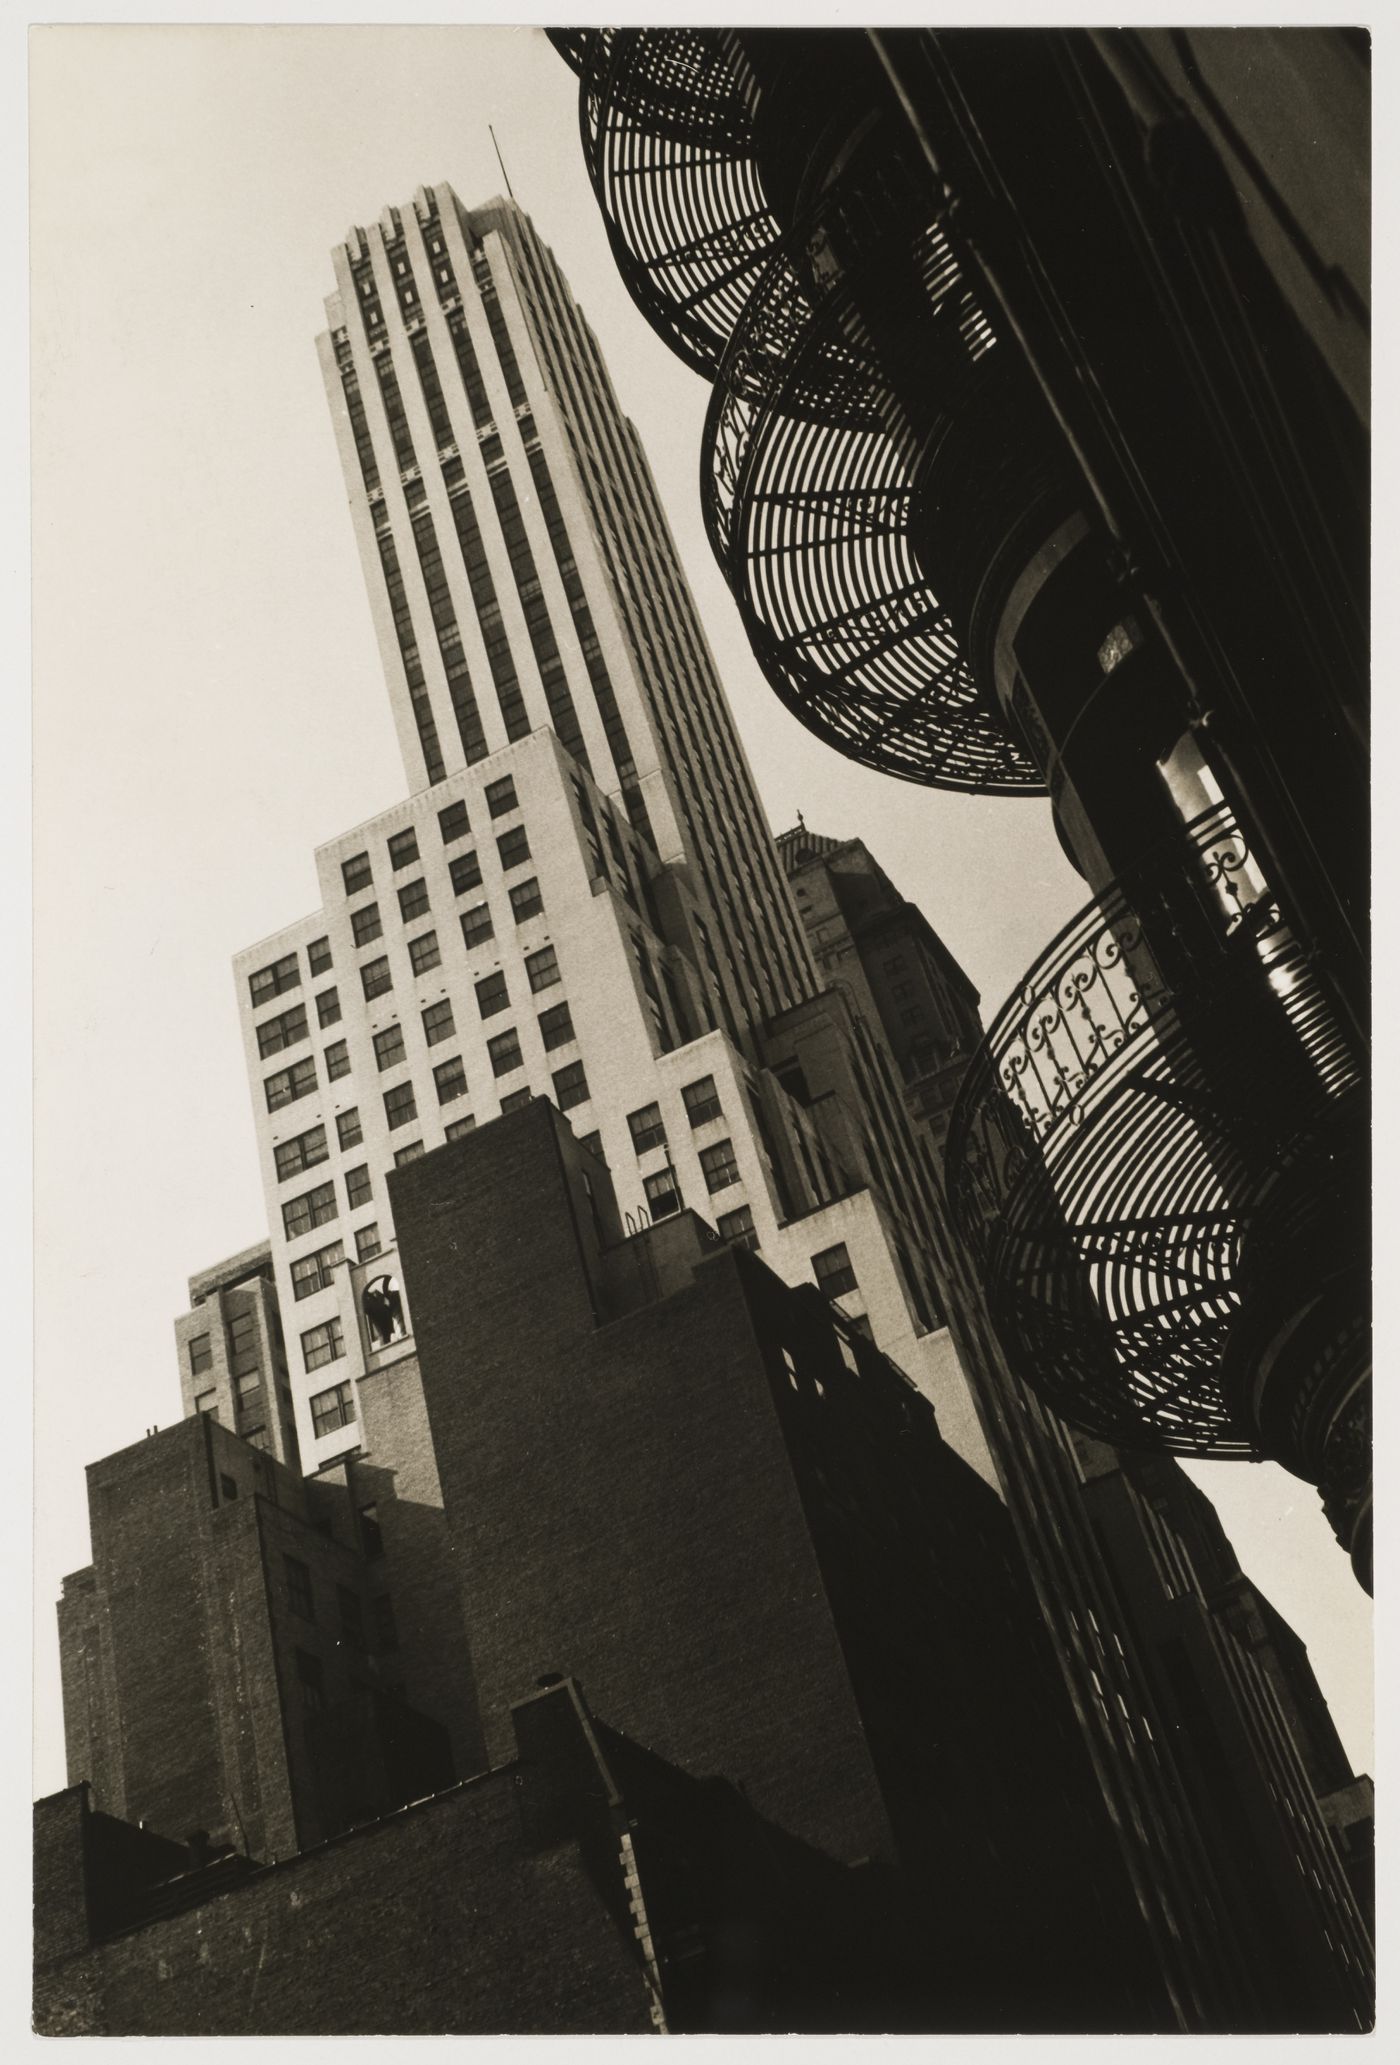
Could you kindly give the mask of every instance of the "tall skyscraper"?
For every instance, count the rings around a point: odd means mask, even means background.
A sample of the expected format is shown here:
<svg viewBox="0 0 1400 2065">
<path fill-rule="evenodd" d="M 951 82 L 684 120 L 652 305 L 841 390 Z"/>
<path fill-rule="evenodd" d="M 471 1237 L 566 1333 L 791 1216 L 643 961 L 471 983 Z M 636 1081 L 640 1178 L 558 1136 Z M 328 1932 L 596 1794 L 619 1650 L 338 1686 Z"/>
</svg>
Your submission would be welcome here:
<svg viewBox="0 0 1400 2065">
<path fill-rule="evenodd" d="M 821 1282 L 935 1400 L 950 1440 L 992 1482 L 996 1473 L 939 1310 L 912 1136 L 889 1060 L 817 975 L 634 428 L 620 410 L 594 339 L 551 254 L 513 202 L 467 211 L 448 187 L 431 187 L 339 247 L 321 356 L 410 790 L 403 804 L 319 849 L 321 908 L 236 960 L 280 1303 L 296 1320 L 287 1358 L 302 1460 L 313 1468 L 354 1441 L 357 1346 L 341 1308 L 340 1263 L 351 1260 L 354 1298 L 397 1296 L 385 1172 L 530 1096 L 549 1096 L 605 1155 L 624 1214 L 637 1224 L 697 1205 L 727 1238 L 755 1245 L 786 1280 Z M 252 1389 L 233 1419 L 285 1456 L 288 1436 Z"/>
</svg>

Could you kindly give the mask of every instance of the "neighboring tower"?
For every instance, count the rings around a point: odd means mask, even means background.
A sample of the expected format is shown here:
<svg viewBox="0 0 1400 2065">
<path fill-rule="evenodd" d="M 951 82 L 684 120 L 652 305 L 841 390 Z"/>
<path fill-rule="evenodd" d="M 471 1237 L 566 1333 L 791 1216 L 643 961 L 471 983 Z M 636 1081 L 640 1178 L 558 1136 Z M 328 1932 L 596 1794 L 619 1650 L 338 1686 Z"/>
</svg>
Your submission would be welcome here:
<svg viewBox="0 0 1400 2065">
<path fill-rule="evenodd" d="M 441 186 L 346 239 L 320 350 L 411 792 L 406 801 L 319 849 L 320 908 L 235 961 L 279 1290 L 289 1329 L 300 1453 L 314 1470 L 359 1439 L 355 1379 L 406 1336 L 384 1177 L 390 1168 L 534 1096 L 549 1096 L 601 1150 L 632 1225 L 698 1206 L 726 1238 L 757 1247 L 786 1280 L 819 1281 L 935 1401 L 948 1439 L 992 1482 L 995 1470 L 942 1318 L 914 1144 L 889 1057 L 875 1052 L 838 991 L 822 991 L 635 433 L 618 408 L 595 344 L 551 256 L 513 203 L 468 212 Z M 400 1296 L 399 1330 L 377 1342 L 361 1322 L 367 1284 Z"/>
</svg>

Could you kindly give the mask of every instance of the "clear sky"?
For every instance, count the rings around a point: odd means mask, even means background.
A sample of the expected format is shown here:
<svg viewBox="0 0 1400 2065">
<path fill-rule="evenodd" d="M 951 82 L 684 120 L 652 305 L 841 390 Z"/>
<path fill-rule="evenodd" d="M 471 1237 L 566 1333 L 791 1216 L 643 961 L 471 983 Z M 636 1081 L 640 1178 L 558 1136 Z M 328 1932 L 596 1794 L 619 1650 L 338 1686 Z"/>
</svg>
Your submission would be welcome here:
<svg viewBox="0 0 1400 2065">
<path fill-rule="evenodd" d="M 62 1575 L 88 1560 L 83 1468 L 180 1412 L 172 1329 L 189 1274 L 263 1236 L 265 1220 L 229 964 L 232 954 L 315 905 L 312 847 L 393 803 L 405 791 L 315 353 L 332 244 L 422 183 L 449 180 L 469 207 L 502 187 L 487 125 L 493 124 L 514 191 L 560 259 L 644 440 L 775 831 L 801 811 L 815 830 L 862 839 L 948 942 L 993 1010 L 1084 895 L 1057 848 L 1045 802 L 944 796 L 854 768 L 789 719 L 758 673 L 702 532 L 697 485 L 699 437 L 709 389 L 656 339 L 621 287 L 581 164 L 574 78 L 534 29 L 42 28 L 32 37 L 36 981 L 36 1463 L 37 1791 L 65 1783 L 52 1609 Z M 1357 1768 L 1371 1768 L 1369 1610 L 1309 1488 L 1268 1466 L 1215 1466 L 1195 1473 L 1217 1502 L 1248 1569 L 1305 1638 Z"/>
</svg>

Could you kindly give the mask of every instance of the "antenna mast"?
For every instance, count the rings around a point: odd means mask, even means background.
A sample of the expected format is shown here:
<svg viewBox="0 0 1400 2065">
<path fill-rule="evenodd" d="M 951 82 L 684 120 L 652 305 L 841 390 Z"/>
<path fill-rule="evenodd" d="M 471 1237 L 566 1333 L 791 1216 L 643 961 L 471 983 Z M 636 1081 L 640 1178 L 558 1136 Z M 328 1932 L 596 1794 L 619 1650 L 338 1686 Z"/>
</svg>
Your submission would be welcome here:
<svg viewBox="0 0 1400 2065">
<path fill-rule="evenodd" d="M 508 196 L 513 200 L 514 198 L 513 191 L 500 149 L 494 133 L 494 127 L 488 123 L 488 131 L 490 135 L 505 183 Z"/>
</svg>

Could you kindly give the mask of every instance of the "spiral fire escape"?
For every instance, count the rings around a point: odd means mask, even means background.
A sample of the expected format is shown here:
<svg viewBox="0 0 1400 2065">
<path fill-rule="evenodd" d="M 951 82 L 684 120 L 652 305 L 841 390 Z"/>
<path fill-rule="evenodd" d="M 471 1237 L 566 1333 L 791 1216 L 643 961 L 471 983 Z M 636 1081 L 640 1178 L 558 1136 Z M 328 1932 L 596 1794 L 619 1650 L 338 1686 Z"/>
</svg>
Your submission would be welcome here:
<svg viewBox="0 0 1400 2065">
<path fill-rule="evenodd" d="M 714 383 L 700 465 L 706 527 L 768 681 L 802 723 L 854 760 L 933 787 L 1050 798 L 1062 844 L 1095 895 L 1000 1011 L 967 1074 L 948 1142 L 949 1191 L 1012 1366 L 1070 1420 L 1120 1444 L 1201 1456 L 1270 1457 L 1315 1484 L 1363 1583 L 1370 1585 L 1369 1340 L 1365 1262 L 1364 563 L 1354 548 L 1365 451 L 1348 393 L 1278 287 L 1220 165 L 1229 134 L 1189 40 L 1156 57 L 1132 37 L 934 35 L 701 30 L 560 31 L 555 42 L 579 75 L 584 152 L 619 268 L 639 308 L 671 348 Z M 1322 278 L 1333 316 L 1351 321 L 1348 282 Z"/>
</svg>

